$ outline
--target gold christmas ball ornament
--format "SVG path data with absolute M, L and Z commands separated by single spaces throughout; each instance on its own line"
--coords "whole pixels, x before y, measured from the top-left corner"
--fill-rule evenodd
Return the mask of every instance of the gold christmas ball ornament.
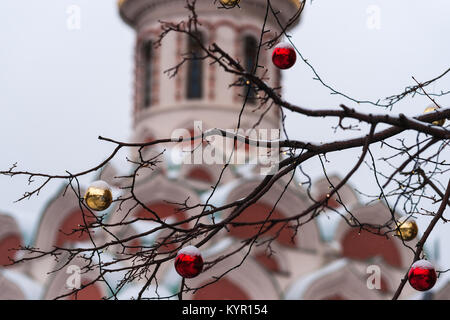
M 424 111 L 424 114 L 436 111 L 439 108 L 436 106 L 429 106 L 431 107 L 427 107 Z M 439 126 L 443 126 L 445 124 L 446 120 L 447 119 L 440 119 L 442 120 L 437 120 L 432 122 L 432 124 Z
M 98 211 L 102 211 L 107 209 L 111 205 L 113 198 L 111 189 L 109 185 L 105 182 L 99 180 L 92 183 L 87 190 L 84 198 L 87 205 L 91 210 Z
M 418 227 L 416 223 L 412 218 L 405 217 L 398 220 L 397 223 L 398 228 L 396 234 L 405 241 L 410 241 L 417 237 L 418 231 Z
M 223 6 L 228 7 L 234 7 L 238 5 L 240 1 L 241 0 L 219 0 L 219 1 Z

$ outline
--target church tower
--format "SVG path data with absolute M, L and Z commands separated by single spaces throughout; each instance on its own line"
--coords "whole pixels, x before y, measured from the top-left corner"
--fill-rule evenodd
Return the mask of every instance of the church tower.
M 187 35 L 173 32 L 167 35 L 158 47 L 154 45 L 162 31 L 160 21 L 178 23 L 186 20 L 189 14 L 185 0 L 121 0 L 119 4 L 121 18 L 136 31 L 134 102 L 133 114 L 134 124 L 134 141 L 147 141 L 153 139 L 170 137 L 175 129 L 183 128 L 192 131 L 195 121 L 202 121 L 202 129 L 215 128 L 236 129 L 238 116 L 242 106 L 247 86 L 229 86 L 240 80 L 209 60 L 190 60 L 185 63 L 173 78 L 165 71 L 179 64 L 185 56 L 204 55 L 197 46 Z M 208 0 L 199 0 L 195 5 L 199 21 L 198 35 L 205 46 L 216 43 L 248 70 L 253 70 L 256 58 L 266 9 L 266 0 L 244 0 L 237 7 L 225 9 L 218 1 Z M 280 127 L 280 112 L 274 107 L 269 110 L 257 108 L 259 104 L 251 96 L 256 93 L 251 90 L 248 101 L 243 113 L 240 128 L 247 129 L 255 126 L 267 129 Z M 258 68 L 258 75 L 264 74 L 265 79 L 272 87 L 280 87 L 280 72 L 271 63 L 271 51 L 262 46 L 258 63 L 264 68 Z M 298 9 L 299 2 L 295 0 L 273 1 L 274 8 L 280 12 L 278 18 L 281 24 L 285 25 Z M 265 29 L 271 31 L 263 36 L 265 40 L 280 32 L 280 28 L 271 13 Z M 264 117 L 259 120 L 264 112 Z

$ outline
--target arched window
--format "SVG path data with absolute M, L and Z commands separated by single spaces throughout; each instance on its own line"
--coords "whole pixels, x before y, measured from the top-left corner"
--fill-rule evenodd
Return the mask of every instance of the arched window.
M 246 72 L 250 73 L 254 70 L 256 62 L 258 47 L 258 42 L 255 37 L 251 36 L 245 36 L 244 41 L 244 65 Z M 254 103 L 255 101 L 256 93 L 252 86 L 248 94 L 248 101 Z M 246 96 L 250 85 L 246 83 L 244 87 L 244 97 Z
M 153 55 L 153 45 L 152 41 L 147 41 L 143 47 L 144 68 L 144 72 L 143 99 L 143 107 L 146 108 L 150 107 L 151 103 L 152 93 L 152 83 L 153 61 L 152 62 Z
M 201 99 L 203 94 L 203 60 L 199 59 L 202 54 L 201 48 L 197 40 L 192 37 L 189 37 L 188 44 L 188 51 L 190 59 L 188 62 L 188 66 L 187 87 L 187 99 Z M 203 43 L 204 39 L 202 33 L 196 31 L 195 37 L 199 39 Z

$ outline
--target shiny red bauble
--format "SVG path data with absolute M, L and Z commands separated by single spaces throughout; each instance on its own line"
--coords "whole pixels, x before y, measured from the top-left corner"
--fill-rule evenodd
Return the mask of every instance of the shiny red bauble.
M 274 49 L 272 55 L 272 60 L 275 66 L 281 69 L 288 69 L 292 67 L 295 63 L 297 58 L 295 50 L 293 46 L 288 43 L 284 42 L 277 44 Z
M 193 278 L 197 276 L 202 272 L 204 263 L 201 254 L 200 250 L 194 246 L 187 246 L 179 251 L 176 257 L 175 262 L 175 269 L 179 275 L 185 278 Z
M 435 285 L 437 278 L 437 274 L 433 265 L 429 261 L 423 260 L 419 260 L 412 265 L 408 274 L 408 280 L 411 286 L 415 289 L 419 291 L 426 291 L 430 289 Z

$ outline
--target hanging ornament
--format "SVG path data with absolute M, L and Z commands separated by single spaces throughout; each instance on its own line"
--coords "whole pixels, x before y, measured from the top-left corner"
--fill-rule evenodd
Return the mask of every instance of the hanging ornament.
M 419 260 L 412 265 L 410 270 L 408 274 L 408 280 L 411 286 L 415 289 L 419 291 L 426 291 L 430 289 L 435 285 L 437 278 L 437 274 L 433 265 L 429 261 L 425 260 Z
M 418 231 L 418 227 L 415 221 L 411 218 L 408 219 L 408 217 L 403 217 L 397 221 L 397 224 L 398 228 L 396 232 L 397 236 L 398 236 L 405 241 L 410 241 L 417 237 Z
M 272 60 L 275 66 L 276 66 L 281 69 L 288 69 L 292 67 L 295 63 L 296 61 L 296 53 L 294 47 L 288 43 L 284 42 L 277 44 L 274 49 L 272 55 Z
M 194 246 L 187 246 L 179 251 L 176 257 L 175 262 L 175 269 L 179 275 L 185 278 L 193 278 L 199 275 L 203 269 L 203 261 L 200 250 Z
M 439 108 L 436 106 L 429 106 L 431 107 L 427 107 L 424 111 L 424 114 L 436 111 Z M 439 126 L 443 126 L 445 124 L 446 120 L 447 119 L 440 119 L 442 120 L 437 120 L 432 122 L 432 124 Z
M 219 0 L 220 3 L 224 6 L 228 8 L 234 7 L 239 4 L 240 0 Z
M 100 211 L 106 210 L 110 206 L 112 202 L 112 194 L 111 189 L 107 183 L 103 181 L 99 180 L 92 183 L 87 190 L 84 198 L 87 205 L 91 210 Z

